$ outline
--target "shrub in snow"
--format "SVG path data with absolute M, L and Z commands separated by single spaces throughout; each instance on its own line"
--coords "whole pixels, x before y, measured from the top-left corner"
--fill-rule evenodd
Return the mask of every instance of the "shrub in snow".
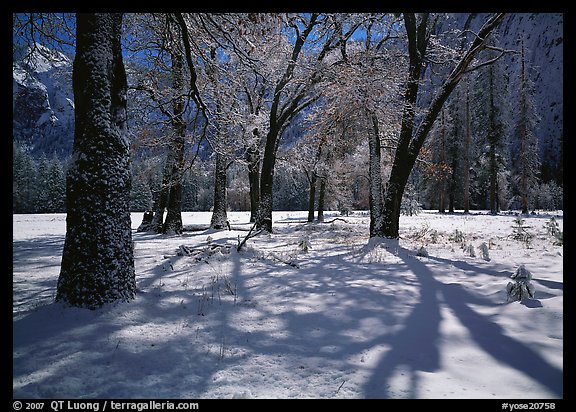
M 551 236 L 556 236 L 556 234 L 560 232 L 559 224 L 558 223 L 554 217 L 551 217 L 549 221 L 545 224 L 545 227 L 547 231 L 547 234 Z
M 416 231 L 412 236 L 413 240 L 417 241 L 422 240 L 423 240 L 425 236 L 429 233 L 430 229 L 429 225 L 428 223 L 424 223 L 421 228 Z
M 524 299 L 533 299 L 535 294 L 535 289 L 531 282 L 532 277 L 531 273 L 522 263 L 511 277 L 516 282 L 509 282 L 506 287 L 507 295 L 508 302 L 516 301 L 520 301 Z
M 550 219 L 545 225 L 546 230 L 548 235 L 553 237 L 554 238 L 553 243 L 554 245 L 561 246 L 563 245 L 563 231 L 561 231 L 558 223 L 554 217 L 551 217 Z
M 418 200 L 418 192 L 412 184 L 408 183 L 406 186 L 401 202 L 401 214 L 410 216 L 414 215 L 418 215 L 422 210 L 421 206 Z
M 560 231 L 559 233 L 555 235 L 555 239 L 553 243 L 554 245 L 559 246 L 563 246 L 563 231 Z
M 429 255 L 427 249 L 423 246 L 421 246 L 416 253 L 417 256 L 426 257 L 430 256 Z
M 450 240 L 457 243 L 463 243 L 464 241 L 464 236 L 463 232 L 457 229 L 455 229 L 453 233 L 449 236 L 449 240 Z
M 524 242 L 528 247 L 535 235 L 526 230 L 530 227 L 524 225 L 525 222 L 523 218 L 517 217 L 514 221 L 515 226 L 513 226 L 513 232 L 511 236 L 513 239 Z
M 298 245 L 298 249 L 303 252 L 305 253 L 309 252 L 307 251 L 312 248 L 312 247 L 308 238 L 303 238 L 299 240 Z
M 469 245 L 464 246 L 463 251 L 464 249 L 464 253 L 465 253 L 471 257 L 475 257 L 476 256 L 474 246 L 471 244 L 467 244 Z
M 479 247 L 480 251 L 481 251 L 482 259 L 489 261 L 490 259 L 489 254 L 489 250 L 488 245 L 484 242 L 483 241 Z

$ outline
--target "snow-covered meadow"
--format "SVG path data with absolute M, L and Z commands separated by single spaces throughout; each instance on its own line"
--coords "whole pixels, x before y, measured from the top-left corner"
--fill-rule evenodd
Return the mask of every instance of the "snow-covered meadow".
M 91 311 L 54 303 L 65 230 L 65 214 L 13 215 L 13 398 L 182 398 L 454 398 L 551 399 L 563 397 L 563 246 L 556 244 L 545 228 L 553 215 L 563 229 L 562 213 L 525 217 L 525 226 L 532 240 L 514 238 L 515 215 L 442 214 L 428 210 L 416 216 L 401 216 L 400 241 L 368 241 L 369 216 L 358 212 L 350 216 L 326 215 L 326 223 L 307 224 L 305 212 L 274 212 L 274 234 L 250 238 L 239 253 L 235 248 L 251 227 L 247 213 L 229 213 L 232 231 L 207 230 L 211 213 L 183 213 L 186 232 L 177 238 L 136 232 L 143 214 L 132 214 L 132 222 L 138 292 L 135 301 Z M 507 303 L 506 286 L 521 263 L 534 275 L 535 299 Z

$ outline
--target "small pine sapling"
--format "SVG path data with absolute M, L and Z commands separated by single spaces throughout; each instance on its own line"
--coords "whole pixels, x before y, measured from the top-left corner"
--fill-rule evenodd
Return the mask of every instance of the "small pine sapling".
M 427 249 L 426 250 L 425 246 L 422 246 L 417 250 L 416 255 L 422 257 L 428 257 L 429 255 Z
M 563 244 L 563 231 L 561 231 L 558 223 L 554 217 L 551 217 L 549 221 L 546 223 L 545 227 L 549 236 L 553 237 L 553 244 L 557 246 L 562 246 Z
M 310 242 L 308 238 L 304 237 L 305 238 L 300 239 L 298 243 L 298 249 L 304 253 L 307 253 L 312 247 Z
M 519 301 L 526 299 L 533 299 L 535 295 L 535 289 L 532 283 L 530 282 L 532 278 L 532 274 L 522 263 L 511 277 L 516 282 L 509 282 L 506 287 L 508 302 Z
M 563 231 L 560 231 L 555 235 L 555 239 L 553 243 L 556 246 L 563 246 Z
M 465 239 L 464 233 L 461 231 L 457 229 L 456 228 L 450 236 L 449 235 L 449 240 L 450 240 L 456 243 L 464 243 Z
M 513 231 L 512 235 L 511 235 L 513 239 L 520 241 L 526 244 L 527 247 L 530 246 L 530 243 L 534 237 L 534 235 L 526 230 L 530 227 L 524 225 L 525 222 L 523 218 L 517 217 L 514 221 L 515 226 L 513 226 Z
M 463 249 L 465 254 L 469 255 L 471 257 L 476 257 L 474 246 L 471 243 L 463 247 Z
M 482 259 L 487 260 L 485 261 L 490 261 L 488 245 L 484 242 L 482 242 L 479 247 L 479 248 L 481 252 Z

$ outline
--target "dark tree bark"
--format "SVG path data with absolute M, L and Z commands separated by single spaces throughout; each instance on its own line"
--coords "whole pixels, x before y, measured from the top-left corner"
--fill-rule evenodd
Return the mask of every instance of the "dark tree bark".
M 438 195 L 439 205 L 438 209 L 439 213 L 445 213 L 446 183 L 446 179 L 445 172 L 444 168 L 446 164 L 446 134 L 444 117 L 444 113 L 442 110 L 441 115 L 440 135 L 439 162 L 440 165 L 439 178 Z
M 76 18 L 76 54 L 73 67 L 73 85 L 75 104 L 75 132 L 73 148 L 73 163 L 67 173 L 67 228 L 60 273 L 57 287 L 56 300 L 75 306 L 94 309 L 108 303 L 133 300 L 136 290 L 129 204 L 130 183 L 129 144 L 126 134 L 126 102 L 127 84 L 121 49 L 122 13 L 78 14 Z
M 169 174 L 170 174 L 170 182 L 169 193 L 167 203 L 167 212 L 166 219 L 163 225 L 162 232 L 166 234 L 181 234 L 183 230 L 181 211 L 182 195 L 182 184 L 184 168 L 184 154 L 186 130 L 186 123 L 184 119 L 185 104 L 184 91 L 183 56 L 182 51 L 175 47 L 170 50 L 172 69 L 172 81 L 173 87 L 177 94 L 174 98 L 172 104 L 172 111 L 171 124 L 173 135 L 170 146 L 171 158 Z
M 169 151 L 163 173 L 163 177 L 160 190 L 160 194 L 154 206 L 154 214 L 151 222 L 148 227 L 148 230 L 158 233 L 163 233 L 164 214 L 167 206 L 171 185 L 171 178 L 170 169 L 171 171 L 170 160 L 171 155 Z
M 470 164 L 471 166 L 470 157 L 471 134 L 470 127 L 470 112 L 469 91 L 468 82 L 466 82 L 465 97 L 465 105 L 464 128 L 464 159 L 463 182 L 463 193 L 464 213 L 469 213 L 470 209 Z
M 410 173 L 414 163 L 409 161 L 410 156 L 416 158 L 412 152 L 415 149 L 410 147 L 413 131 L 415 110 L 419 87 L 419 83 L 427 46 L 427 33 L 428 15 L 424 13 L 419 24 L 414 13 L 404 13 L 404 21 L 408 39 L 409 69 L 407 83 L 404 95 L 404 109 L 402 117 L 400 135 L 384 200 L 384 210 L 380 215 L 371 220 L 371 236 L 398 238 L 402 196 Z
M 260 199 L 260 158 L 258 149 L 254 147 L 250 147 L 246 152 L 246 158 L 248 165 L 249 190 L 250 192 L 250 222 L 256 222 L 256 215 Z
M 325 202 L 326 184 L 327 178 L 323 177 L 321 178 L 320 179 L 320 185 L 318 201 L 318 211 L 317 218 L 318 222 L 324 222 L 324 208 Z
M 307 222 L 314 222 L 315 207 L 315 203 L 316 201 L 315 197 L 317 177 L 316 173 L 313 171 L 307 171 L 306 174 L 309 185 L 309 196 L 308 213 Z
M 528 116 L 527 103 L 528 99 L 527 92 L 527 80 L 526 76 L 524 42 L 522 37 L 521 42 L 521 65 L 520 88 L 519 116 L 520 120 L 516 130 L 519 135 L 520 141 L 520 182 L 521 212 L 523 214 L 528 214 L 528 175 L 531 171 L 529 170 L 530 166 L 530 162 L 528 160 L 529 150 L 527 125 L 528 121 L 527 116 Z
M 184 86 L 183 61 L 182 51 L 173 46 L 169 50 L 172 66 L 172 85 L 177 94 L 173 97 L 171 111 L 166 108 L 161 109 L 164 114 L 170 118 L 171 131 L 167 139 L 167 154 L 163 172 L 162 182 L 158 199 L 154 207 L 154 216 L 147 229 L 158 233 L 181 234 L 183 230 L 181 213 L 182 191 L 182 183 L 184 168 L 184 155 L 186 128 L 186 123 L 184 119 L 185 99 L 183 90 Z M 165 221 L 163 215 L 167 211 Z
M 310 191 L 309 192 L 309 199 L 308 222 L 314 222 L 314 211 L 316 200 L 316 188 L 319 179 L 320 181 L 320 190 L 318 202 L 318 221 L 323 221 L 324 194 L 325 186 L 325 177 L 320 177 L 318 174 L 318 169 L 323 153 L 324 146 L 326 145 L 328 139 L 327 135 L 323 135 L 318 143 L 316 150 L 313 169 L 306 173 L 309 184 Z
M 498 176 L 497 147 L 498 145 L 499 135 L 497 126 L 494 90 L 494 81 L 492 68 L 489 68 L 489 83 L 488 87 L 489 99 L 489 114 L 488 118 L 489 126 L 488 134 L 489 154 L 489 198 L 491 214 L 498 214 L 498 186 L 497 182 Z
M 264 154 L 262 161 L 262 169 L 260 175 L 260 198 L 256 218 L 256 227 L 261 230 L 264 230 L 271 233 L 272 229 L 273 192 L 273 180 L 276 158 L 276 154 L 279 135 L 280 130 L 276 123 L 275 118 L 273 121 L 271 113 L 271 120 L 270 129 L 266 138 L 266 144 Z
M 214 198 L 213 211 L 211 219 L 210 227 L 216 229 L 223 229 L 227 228 L 227 188 L 227 165 L 228 161 L 226 156 L 222 153 L 216 152 L 215 176 L 214 193 Z
M 370 225 L 370 237 L 384 237 L 382 221 L 383 215 L 382 192 L 381 156 L 381 144 L 379 134 L 378 121 L 376 116 L 371 116 L 373 126 L 372 131 L 368 136 L 369 148 L 369 191 Z
M 175 161 L 172 165 L 171 180 L 169 187 L 169 192 L 166 210 L 167 208 L 166 219 L 162 227 L 162 233 L 169 234 L 182 234 L 183 230 L 182 216 L 181 213 L 184 160 L 184 153 L 185 139 L 183 135 L 178 134 L 173 138 L 171 151 L 174 152 Z
M 455 213 L 455 197 L 457 185 L 457 179 L 458 161 L 455 155 L 452 158 L 451 169 L 450 182 L 448 192 L 448 213 Z
M 419 152 L 434 122 L 448 97 L 466 72 L 471 62 L 478 53 L 485 48 L 487 36 L 498 26 L 504 17 L 505 13 L 499 13 L 489 18 L 479 31 L 477 36 L 451 73 L 442 85 L 424 113 L 422 120 L 414 134 L 414 117 L 421 73 L 425 60 L 427 44 L 429 37 L 427 30 L 427 15 L 422 16 L 419 23 L 413 13 L 404 13 L 405 26 L 408 37 L 409 69 L 407 84 L 404 96 L 404 112 L 402 118 L 399 139 L 384 199 L 383 217 L 380 222 L 371 222 L 375 227 L 374 236 L 384 236 L 390 238 L 398 238 L 401 200 L 409 176 L 416 161 Z

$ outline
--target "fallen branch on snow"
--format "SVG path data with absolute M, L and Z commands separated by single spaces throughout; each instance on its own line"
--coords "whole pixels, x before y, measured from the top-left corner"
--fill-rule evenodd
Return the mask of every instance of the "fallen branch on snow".
M 320 222 L 323 223 L 327 224 L 332 223 L 339 220 L 340 221 L 342 221 L 348 224 L 349 222 L 347 220 L 340 218 L 335 218 L 329 221 Z
M 247 235 L 246 236 L 241 242 L 240 240 L 240 236 L 238 236 L 238 241 L 237 252 L 240 252 L 241 249 L 246 242 L 248 240 L 260 234 L 263 230 L 264 229 L 261 229 L 254 233 L 252 233 L 256 226 L 256 222 L 254 224 Z

